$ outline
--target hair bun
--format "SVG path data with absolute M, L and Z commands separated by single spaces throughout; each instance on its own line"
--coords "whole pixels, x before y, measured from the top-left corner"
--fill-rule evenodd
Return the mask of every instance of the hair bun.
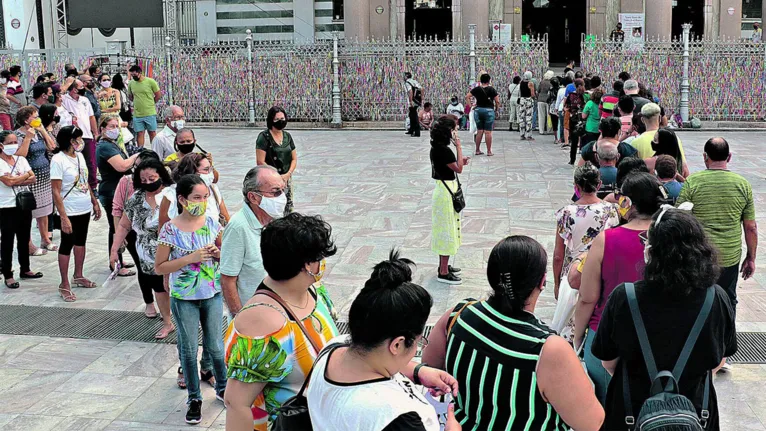
M 374 282 L 380 288 L 393 289 L 404 283 L 412 282 L 412 267 L 414 263 L 412 260 L 400 257 L 399 250 L 394 248 L 390 251 L 389 259 L 376 264 L 369 280 Z

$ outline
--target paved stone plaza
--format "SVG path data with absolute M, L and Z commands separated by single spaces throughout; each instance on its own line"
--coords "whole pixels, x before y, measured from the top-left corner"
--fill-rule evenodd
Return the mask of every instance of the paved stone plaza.
M 296 211 L 321 214 L 332 225 L 339 252 L 327 262 L 326 285 L 343 315 L 377 262 L 385 258 L 394 245 L 418 264 L 415 281 L 428 289 L 435 299 L 430 321 L 464 297 L 482 297 L 487 291 L 485 268 L 490 249 L 506 234 L 531 235 L 545 246 L 552 262 L 555 223 L 553 213 L 571 199 L 572 168 L 566 164 L 569 154 L 544 137 L 533 143 L 518 141 L 518 133 L 496 132 L 493 157 L 475 156 L 461 177 L 466 193 L 467 207 L 463 214 L 463 243 L 454 265 L 463 268 L 464 285 L 452 287 L 435 282 L 437 259 L 430 250 L 431 197 L 434 181 L 430 179 L 429 147 L 428 138 L 413 139 L 397 131 L 293 131 L 299 157 L 295 179 Z M 184 422 L 186 391 L 175 387 L 177 357 L 175 345 L 6 335 L 0 335 L 0 430 L 165 430 L 188 429 Z M 745 176 L 753 185 L 761 231 L 756 276 L 740 284 L 737 323 L 739 331 L 766 331 L 766 156 L 761 149 L 762 133 L 725 132 L 734 153 L 731 169 Z M 45 256 L 32 258 L 32 270 L 45 272 L 43 280 L 21 282 L 20 290 L 0 290 L 0 304 L 143 311 L 143 303 L 135 278 L 121 278 L 106 286 L 90 290 L 75 288 L 77 303 L 64 303 L 55 291 L 59 281 L 55 252 Z M 766 430 L 766 365 L 736 365 L 732 373 L 719 375 L 716 380 L 723 430 Z M 255 162 L 254 145 L 257 130 L 231 129 L 197 130 L 198 143 L 213 154 L 227 205 L 232 213 L 242 207 L 241 185 L 243 176 Z M 86 275 L 101 285 L 108 276 L 105 219 L 90 225 Z M 226 416 L 211 387 L 204 385 L 203 421 L 198 428 L 224 430 Z M 701 152 L 704 141 L 714 133 L 692 132 L 680 134 L 692 172 L 704 169 Z M 538 304 L 538 316 L 551 318 L 554 306 L 552 282 Z M 462 132 L 466 154 L 473 153 L 468 133 Z M 39 244 L 39 235 L 33 231 L 33 240 Z

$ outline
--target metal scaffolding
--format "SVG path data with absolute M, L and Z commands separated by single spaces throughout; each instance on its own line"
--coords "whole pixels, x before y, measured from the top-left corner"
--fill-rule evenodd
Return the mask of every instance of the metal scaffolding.
M 176 0 L 164 0 L 165 27 L 166 35 L 166 41 L 174 46 L 178 44 L 177 31 L 177 4 Z
M 66 13 L 66 7 L 65 0 L 56 0 L 55 4 L 56 24 L 56 48 L 68 48 L 68 29 Z

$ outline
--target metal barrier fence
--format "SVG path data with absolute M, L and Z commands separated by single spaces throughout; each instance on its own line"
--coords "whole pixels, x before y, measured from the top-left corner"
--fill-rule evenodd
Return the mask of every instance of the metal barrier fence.
M 330 122 L 333 116 L 333 40 L 303 44 L 268 41 L 250 43 L 232 42 L 201 46 L 152 46 L 129 49 L 125 55 L 147 58 L 152 65 L 152 76 L 159 84 L 164 94 L 158 105 L 160 109 L 171 101 L 184 108 L 189 121 L 210 122 L 249 121 L 249 96 L 252 91 L 255 119 L 264 120 L 270 105 L 283 106 L 291 119 L 299 121 Z M 493 76 L 493 83 L 504 102 L 506 90 L 514 75 L 530 69 L 540 78 L 548 66 L 547 38 L 501 45 L 487 41 L 368 41 L 338 40 L 338 51 L 341 116 L 343 120 L 404 121 L 407 111 L 407 102 L 402 73 L 409 70 L 424 88 L 425 100 L 433 104 L 435 112 L 443 113 L 452 96 L 457 95 L 462 100 L 477 77 L 471 71 L 485 70 Z M 64 63 L 72 63 L 81 68 L 88 66 L 89 56 L 105 54 L 104 50 L 71 50 L 0 51 L 0 67 L 6 68 L 15 63 L 22 66 L 26 86 L 31 86 L 39 74 L 50 71 L 62 76 Z M 508 117 L 501 108 L 500 118 Z
M 756 44 L 729 39 L 700 39 L 689 41 L 689 79 L 690 83 L 689 106 L 690 116 L 706 120 L 764 120 L 766 114 L 766 44 Z M 672 113 L 678 113 L 681 99 L 681 83 L 683 75 L 683 43 L 679 40 L 649 40 L 640 45 L 631 46 L 604 40 L 591 39 L 582 41 L 582 69 L 601 76 L 608 87 L 621 71 L 628 71 L 636 79 L 652 90 L 655 96 L 659 97 L 663 106 Z

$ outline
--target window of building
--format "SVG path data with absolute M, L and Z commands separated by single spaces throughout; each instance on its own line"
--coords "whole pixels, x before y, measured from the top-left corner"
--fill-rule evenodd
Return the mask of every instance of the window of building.
M 216 19 L 253 19 L 276 18 L 290 18 L 294 16 L 294 12 L 291 10 L 281 10 L 277 11 L 253 11 L 231 12 L 216 12 Z
M 318 32 L 329 32 L 338 31 L 340 32 L 344 31 L 344 24 L 321 24 L 315 26 L 315 31 Z
M 247 4 L 251 5 L 259 3 L 292 3 L 294 0 L 216 0 L 216 4 Z
M 742 19 L 747 20 L 762 19 L 762 8 L 763 0 L 742 0 Z
M 254 33 L 290 33 L 294 32 L 294 25 L 267 25 L 265 26 L 256 26 L 251 29 Z M 250 28 L 246 26 L 219 26 L 217 29 L 218 34 L 244 34 L 246 30 Z
M 335 12 L 331 9 L 317 9 L 313 12 L 315 12 L 315 17 L 333 17 Z
M 343 21 L 344 19 L 344 0 L 332 0 L 333 6 L 333 19 L 336 21 Z

